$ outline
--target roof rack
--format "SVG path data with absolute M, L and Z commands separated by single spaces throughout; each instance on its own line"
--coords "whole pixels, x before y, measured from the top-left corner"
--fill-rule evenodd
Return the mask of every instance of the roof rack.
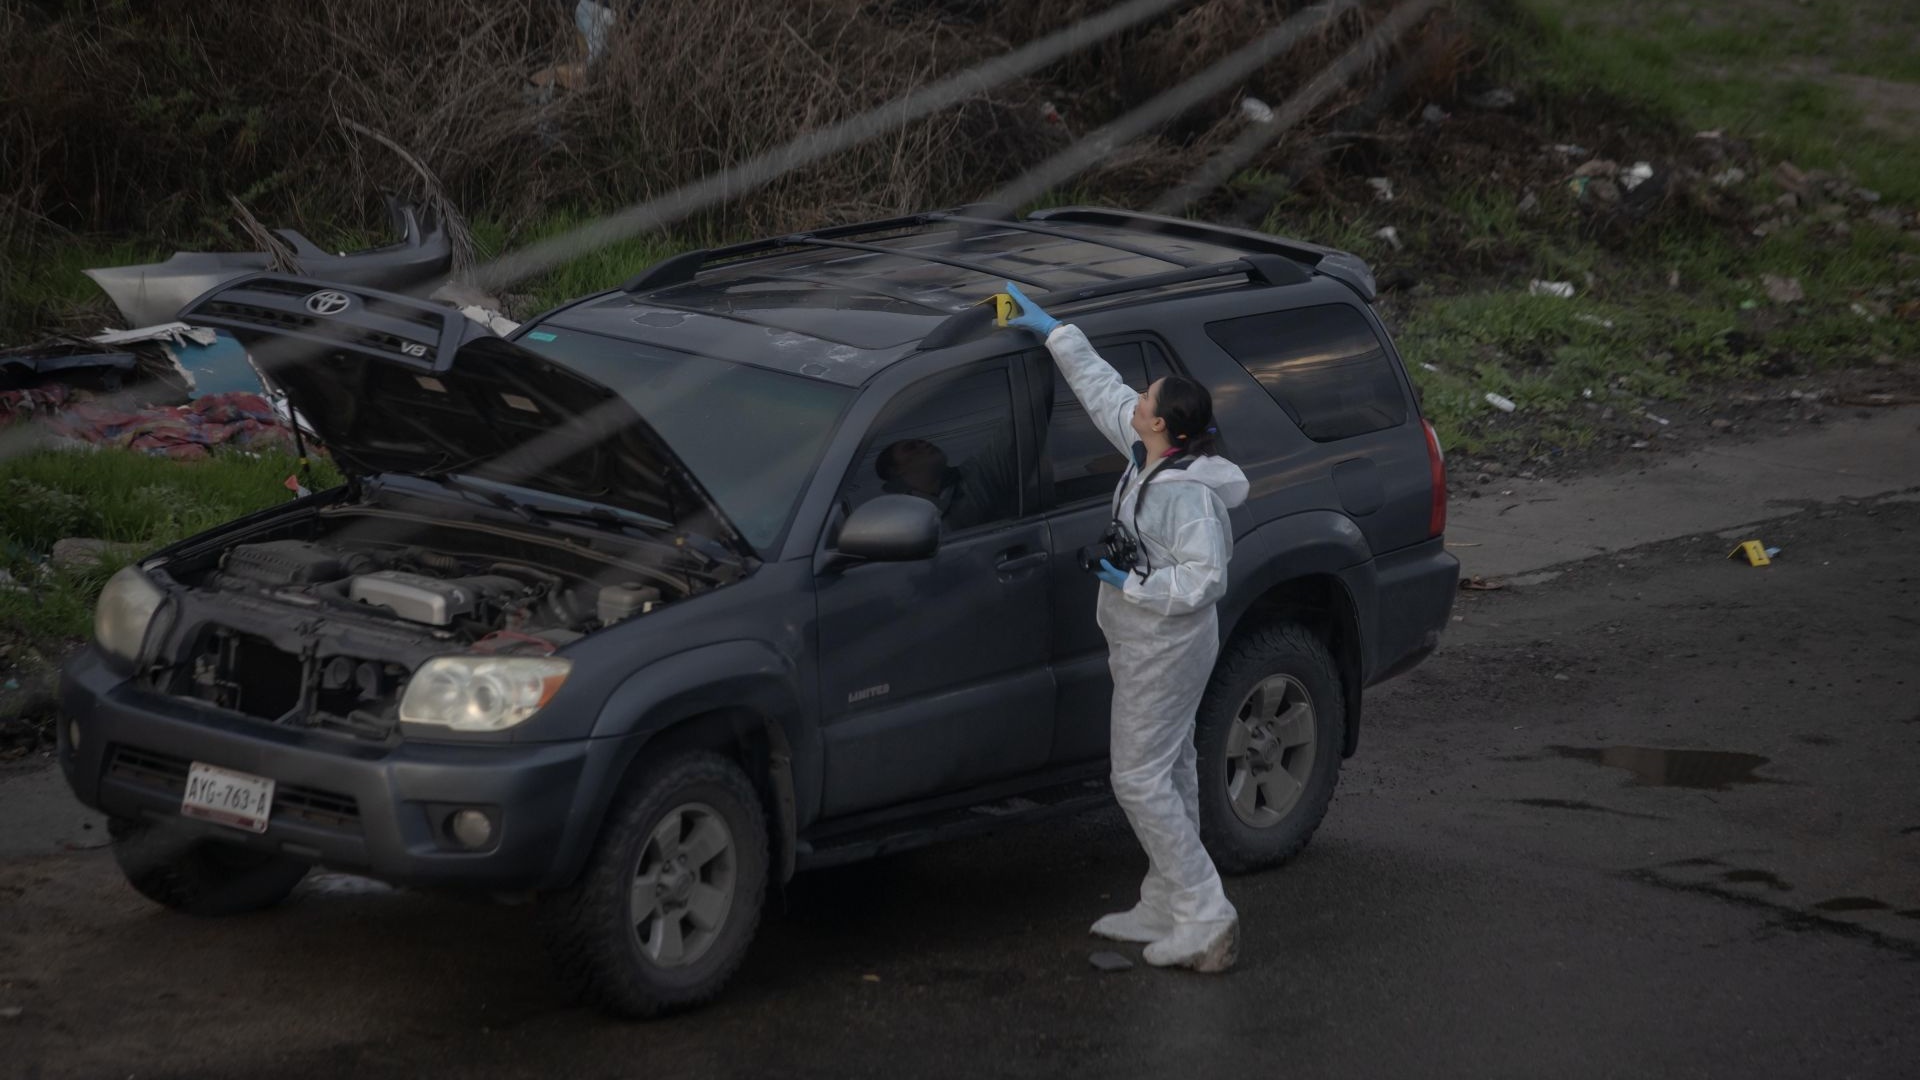
M 973 227 L 971 232 L 975 235 L 997 228 L 1089 243 L 1165 262 L 1177 267 L 1188 268 L 1202 265 L 1194 261 L 1179 258 L 1144 246 L 1103 238 L 1096 239 L 1066 230 L 1033 223 L 1029 221 L 970 216 L 958 213 L 946 213 L 938 216 L 942 220 Z
M 1254 253 L 1227 262 L 1187 267 L 1173 271 L 1046 293 L 1050 306 L 1058 307 L 1130 293 L 1243 275 L 1251 285 L 1268 286 L 1301 284 L 1309 280 L 1308 271 L 1293 259 L 1268 253 Z M 916 351 L 928 351 L 953 345 L 965 340 L 992 323 L 993 315 L 989 307 L 976 304 L 947 318 L 921 339 Z
M 816 246 L 815 241 L 830 240 L 921 227 L 938 221 L 937 213 L 921 213 L 901 217 L 825 228 L 708 249 L 698 249 L 670 257 L 640 272 L 621 286 L 621 290 L 628 293 L 690 282 L 708 263 L 772 254 L 782 249 Z
M 1028 217 L 1033 220 L 1103 226 L 1215 244 L 1243 251 L 1263 252 L 1292 259 L 1346 283 L 1371 303 L 1377 291 L 1371 270 L 1363 260 L 1347 252 L 1259 232 L 1146 213 L 1107 208 L 1065 207 L 1033 211 Z

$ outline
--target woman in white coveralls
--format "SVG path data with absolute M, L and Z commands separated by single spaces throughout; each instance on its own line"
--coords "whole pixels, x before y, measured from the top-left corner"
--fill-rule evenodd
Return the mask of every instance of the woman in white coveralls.
M 1111 713 L 1112 787 L 1150 861 L 1136 906 L 1096 921 L 1093 934 L 1144 945 L 1148 964 L 1215 972 L 1229 969 L 1237 958 L 1238 919 L 1200 837 L 1194 724 L 1196 711 L 1219 650 L 1216 603 L 1225 595 L 1232 540 L 1228 511 L 1245 500 L 1249 487 L 1241 469 L 1216 454 L 1211 398 L 1204 386 L 1180 376 L 1163 377 L 1139 395 L 1096 353 L 1081 330 L 1052 318 L 1010 282 L 1005 287 L 1021 311 L 1007 322 L 1040 335 L 1097 429 L 1133 462 L 1114 493 L 1113 520 L 1138 543 L 1135 566 L 1101 565 L 1097 620 L 1108 642 L 1114 691 Z

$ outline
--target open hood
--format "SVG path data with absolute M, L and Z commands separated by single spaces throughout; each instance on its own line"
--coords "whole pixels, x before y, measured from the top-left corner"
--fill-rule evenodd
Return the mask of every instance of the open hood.
M 509 343 L 448 307 L 360 287 L 276 274 L 257 274 L 225 283 L 186 306 L 179 317 L 193 325 L 219 328 L 244 341 L 253 359 L 324 442 L 337 464 L 350 475 L 465 473 L 633 511 L 722 543 L 745 557 L 754 552 L 671 448 L 618 393 L 591 378 Z

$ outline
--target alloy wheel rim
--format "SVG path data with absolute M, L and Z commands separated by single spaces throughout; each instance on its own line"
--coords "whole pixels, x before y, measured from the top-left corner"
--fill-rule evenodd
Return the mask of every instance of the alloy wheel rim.
M 630 888 L 629 911 L 634 939 L 643 957 L 660 968 L 676 968 L 695 963 L 710 950 L 729 917 L 735 895 L 739 867 L 733 834 L 720 814 L 706 804 L 690 803 L 675 808 L 662 817 L 641 849 Z
M 1242 702 L 1230 727 L 1226 756 L 1227 794 L 1235 815 L 1247 826 L 1262 829 L 1278 825 L 1301 799 L 1311 774 L 1316 753 L 1316 728 L 1313 702 L 1303 683 L 1291 675 L 1273 675 L 1259 684 Z

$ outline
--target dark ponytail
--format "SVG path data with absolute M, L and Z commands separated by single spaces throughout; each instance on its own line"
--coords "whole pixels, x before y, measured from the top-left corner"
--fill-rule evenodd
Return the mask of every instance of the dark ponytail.
M 1203 384 L 1180 375 L 1170 375 L 1161 380 L 1156 401 L 1158 417 L 1166 422 L 1169 438 L 1179 452 L 1202 456 L 1219 454 L 1217 428 L 1214 421 L 1211 395 Z

